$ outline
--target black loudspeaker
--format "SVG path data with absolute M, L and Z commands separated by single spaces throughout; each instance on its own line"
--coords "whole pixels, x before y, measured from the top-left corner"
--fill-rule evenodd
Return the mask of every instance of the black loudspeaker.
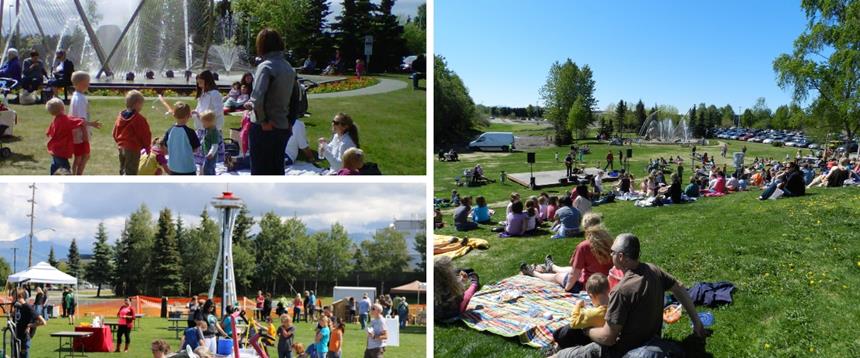
M 527 155 L 527 163 L 531 164 L 535 163 L 535 153 L 533 152 L 528 152 Z
M 628 148 L 626 153 L 626 157 L 628 158 L 632 158 L 632 154 L 633 152 L 632 148 Z

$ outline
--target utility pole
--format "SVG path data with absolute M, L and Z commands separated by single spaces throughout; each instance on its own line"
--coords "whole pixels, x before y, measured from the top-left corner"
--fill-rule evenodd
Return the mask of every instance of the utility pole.
M 35 193 L 37 188 L 35 182 L 28 187 L 32 190 L 31 199 L 27 201 L 31 204 L 31 210 L 29 215 L 30 219 L 30 225 L 28 257 L 28 267 L 32 267 L 32 254 L 33 240 L 34 232 L 33 234 L 34 226 L 34 210 L 36 202 L 35 201 Z
M 14 247 L 13 250 L 13 273 L 17 272 L 17 247 Z

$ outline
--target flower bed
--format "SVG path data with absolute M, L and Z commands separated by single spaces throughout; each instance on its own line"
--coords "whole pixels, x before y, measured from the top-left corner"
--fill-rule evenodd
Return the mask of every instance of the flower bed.
M 321 84 L 317 87 L 310 90 L 309 93 L 329 93 L 354 90 L 371 86 L 378 84 L 379 80 L 372 77 L 362 77 L 360 80 L 354 77 L 350 77 L 350 78 L 340 81 Z

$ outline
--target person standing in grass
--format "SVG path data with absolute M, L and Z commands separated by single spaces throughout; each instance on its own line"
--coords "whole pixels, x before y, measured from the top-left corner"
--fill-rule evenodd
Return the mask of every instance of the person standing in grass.
M 364 358 L 382 358 L 384 354 L 385 350 L 387 336 L 387 332 L 382 315 L 383 307 L 379 304 L 374 304 L 371 309 L 371 321 L 367 330 L 367 346 L 364 354 Z
M 65 303 L 67 307 L 67 315 L 70 324 L 74 325 L 75 321 L 75 313 L 76 305 L 75 294 L 74 292 L 70 287 L 68 295 L 65 298 Z
M 201 120 L 203 128 L 203 152 L 204 160 L 202 170 L 202 175 L 215 175 L 215 168 L 218 156 L 218 149 L 222 141 L 222 138 L 220 130 L 216 128 L 216 116 L 214 112 L 207 110 L 201 114 Z
M 321 316 L 319 320 L 319 328 L 316 334 L 315 339 L 315 345 L 316 351 L 319 357 L 326 357 L 329 350 L 329 343 L 331 336 L 331 322 L 329 318 L 325 316 Z
M 362 331 L 366 328 L 369 312 L 371 308 L 372 304 L 369 298 L 367 293 L 364 293 L 362 299 L 358 303 L 359 320 L 360 320 Z
M 90 127 L 100 128 L 100 124 L 98 120 L 90 121 L 89 106 L 85 93 L 88 89 L 90 84 L 90 75 L 82 71 L 77 71 L 71 74 L 71 82 L 75 90 L 70 101 L 70 116 L 82 119 L 87 127 L 87 141 L 75 144 L 74 153 L 74 159 L 71 171 L 73 175 L 83 175 L 87 163 L 90 157 L 90 151 L 89 138 L 92 138 L 92 131 Z
M 136 90 L 133 90 L 128 92 L 125 98 L 126 104 L 126 109 L 121 112 L 117 117 L 113 131 L 113 137 L 116 143 L 118 149 L 120 166 L 119 171 L 119 175 L 137 175 L 139 166 L 140 154 L 141 150 L 145 148 L 149 148 L 152 138 L 149 124 L 146 119 L 140 112 L 144 103 L 144 96 Z
M 302 299 L 301 294 L 297 293 L 295 298 L 293 302 L 293 321 L 297 323 L 300 322 L 302 315 L 303 302 Z
M 332 323 L 331 336 L 329 341 L 329 345 L 328 349 L 327 358 L 342 358 L 342 353 L 343 335 L 345 332 L 345 324 L 341 318 L 338 318 L 335 323 Z
M 171 175 L 196 175 L 196 166 L 194 162 L 194 154 L 201 146 L 200 140 L 194 131 L 189 128 L 187 124 L 191 116 L 191 110 L 189 106 L 183 102 L 176 102 L 173 108 L 173 116 L 175 120 L 175 124 L 166 131 L 163 138 L 168 154 L 168 165 Z
M 284 175 L 285 153 L 286 146 L 291 134 L 291 120 L 296 118 L 289 118 L 290 101 L 293 88 L 296 83 L 296 72 L 286 60 L 284 54 L 284 43 L 280 35 L 276 31 L 266 28 L 259 32 L 256 39 L 256 54 L 264 60 L 258 65 L 254 79 L 253 89 L 249 100 L 245 104 L 245 109 L 255 112 L 251 119 L 252 124 L 249 133 L 249 138 L 251 162 L 251 174 L 256 175 Z
M 406 327 L 406 324 L 409 316 L 408 303 L 405 297 L 399 297 L 399 301 L 396 306 L 396 309 L 398 313 L 399 321 L 401 329 Z
M 117 334 L 117 340 L 115 352 L 119 352 L 123 336 L 125 336 L 125 343 L 124 352 L 128 352 L 128 348 L 130 343 L 130 337 L 131 331 L 135 317 L 135 313 L 133 309 L 129 298 L 125 298 L 122 305 L 118 311 L 117 315 L 118 319 Z
M 12 319 L 15 324 L 15 335 L 19 341 L 20 348 L 16 348 L 13 343 L 12 357 L 26 358 L 30 357 L 29 353 L 31 345 L 31 338 L 35 335 L 36 327 L 45 325 L 46 323 L 43 317 L 31 306 L 26 302 L 27 292 L 24 288 L 19 287 L 16 291 L 17 299 L 13 305 L 13 314 Z M 19 349 L 16 353 L 15 349 Z
M 46 132 L 48 139 L 46 144 L 47 150 L 52 158 L 49 175 L 55 175 L 67 171 L 71 174 L 71 167 L 69 161 L 74 155 L 75 147 L 75 143 L 81 140 L 86 140 L 85 123 L 80 119 L 70 117 L 65 114 L 65 107 L 62 101 L 58 97 L 48 101 L 46 105 L 46 109 L 53 119 Z
M 709 335 L 702 323 L 695 307 L 687 291 L 679 281 L 656 265 L 640 261 L 640 243 L 638 238 L 632 234 L 627 233 L 616 236 L 609 252 L 614 266 L 622 270 L 625 275 L 610 294 L 604 325 L 599 327 L 585 328 L 584 333 L 592 340 L 589 344 L 560 350 L 553 356 L 558 358 L 579 357 L 619 357 L 629 354 L 637 357 L 647 352 L 647 346 L 659 344 L 663 321 L 662 317 L 665 291 L 671 291 L 687 312 L 693 325 L 693 334 L 703 338 Z
M 278 358 L 292 358 L 292 353 L 291 348 L 293 344 L 295 331 L 297 329 L 293 325 L 293 320 L 289 315 L 285 314 L 280 316 L 281 325 L 278 329 L 277 333 L 278 337 L 278 344 L 277 348 L 278 352 Z

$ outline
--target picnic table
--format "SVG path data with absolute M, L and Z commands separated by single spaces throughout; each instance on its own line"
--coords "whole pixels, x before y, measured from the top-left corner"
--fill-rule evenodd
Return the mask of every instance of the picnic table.
M 74 357 L 75 353 L 73 341 L 76 338 L 86 338 L 91 336 L 94 334 L 91 332 L 84 332 L 64 331 L 60 331 L 49 334 L 50 336 L 59 338 L 58 357 L 63 358 L 63 338 L 69 338 L 70 354 L 65 356 L 70 356 Z M 85 356 L 82 351 L 80 356 Z
M 74 346 L 82 352 L 111 352 L 113 349 L 113 336 L 110 327 L 106 326 L 100 327 L 74 327 L 75 332 L 89 332 L 93 335 L 86 337 L 74 338 Z
M 179 338 L 179 332 L 184 330 L 184 329 L 180 327 L 180 322 L 187 322 L 187 319 L 183 318 L 179 317 L 181 318 L 168 318 L 168 320 L 171 325 L 168 329 L 168 330 L 172 330 L 175 332 L 175 336 L 178 341 Z

